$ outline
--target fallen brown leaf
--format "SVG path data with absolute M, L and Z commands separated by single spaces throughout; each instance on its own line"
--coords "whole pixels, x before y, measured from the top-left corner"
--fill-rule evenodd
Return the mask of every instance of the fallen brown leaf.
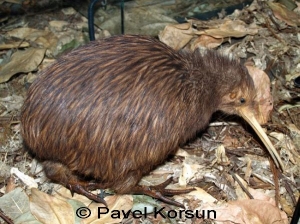
M 43 36 L 49 32 L 49 31 L 35 29 L 31 28 L 24 27 L 22 28 L 17 28 L 6 33 L 7 36 L 13 37 L 21 39 L 27 39 L 25 40 L 35 41 L 37 37 Z
M 159 33 L 159 40 L 176 50 L 178 50 L 182 48 L 193 38 L 193 34 L 194 32 L 190 23 L 186 23 L 182 24 L 175 24 L 167 25 L 163 31 Z
M 111 195 L 113 196 L 109 196 L 105 197 L 105 201 L 107 202 L 108 207 L 107 209 L 104 205 L 100 206 L 99 205 L 98 203 L 94 203 L 89 206 L 92 215 L 86 219 L 84 219 L 82 223 L 93 223 L 102 224 L 118 223 L 122 221 L 124 217 L 124 213 L 126 214 L 132 208 L 133 204 L 133 200 L 131 195 Z M 99 208 L 102 213 L 109 211 L 105 214 L 101 214 L 98 217 L 99 213 Z
M 30 203 L 30 208 L 31 212 L 40 222 L 44 223 L 59 224 L 70 223 L 74 223 L 75 217 L 74 219 L 75 214 L 71 205 L 67 202 L 63 200 L 59 199 L 55 197 L 42 192 L 35 188 L 31 188 Z
M 205 34 L 211 36 L 215 38 L 236 37 L 242 37 L 248 35 L 254 35 L 258 32 L 258 28 L 254 25 L 253 27 L 248 25 L 244 22 L 240 20 L 236 20 L 224 19 L 225 20 L 220 20 L 219 25 L 211 28 L 211 27 L 207 29 L 195 32 L 195 34 L 200 35 Z
M 192 47 L 190 47 L 192 51 L 200 47 L 204 47 L 212 49 L 213 48 L 215 48 L 219 46 L 223 43 L 223 38 L 216 38 L 206 35 L 203 34 L 192 41 L 191 46 Z
M 257 121 L 261 124 L 265 124 L 268 120 L 271 112 L 273 108 L 273 98 L 271 94 L 270 87 L 270 80 L 267 74 L 263 71 L 251 65 L 246 65 L 247 68 L 249 73 L 252 78 L 253 79 L 256 90 L 256 99 L 255 99 L 258 103 L 258 108 L 254 108 L 257 110 L 255 114 L 256 116 Z
M 20 41 L 16 42 L 17 41 L 11 42 L 13 41 L 6 43 L 1 43 L 0 46 L 0 50 L 10 49 L 15 48 L 25 48 L 30 46 L 30 44 L 29 43 L 24 41 Z
M 38 65 L 42 62 L 46 49 L 42 48 L 30 48 L 23 51 L 18 51 L 12 55 L 11 60 L 0 69 L 0 83 L 6 82 L 7 81 L 14 75 L 21 72 L 26 73 L 30 72 L 37 69 Z
M 216 219 L 213 220 L 219 223 L 225 223 L 254 224 L 252 223 L 259 224 L 274 223 L 287 224 L 288 220 L 287 215 L 278 208 L 268 202 L 260 200 L 254 199 L 245 199 L 243 200 L 231 201 L 226 204 L 220 206 L 211 204 L 206 204 L 200 208 L 206 211 L 211 210 L 216 210 Z
M 82 223 L 95 223 L 99 224 L 106 223 L 118 223 L 122 221 L 124 217 L 122 210 L 126 213 L 132 208 L 133 204 L 133 199 L 131 195 L 119 195 L 105 196 L 105 200 L 108 206 L 109 211 L 106 210 L 105 205 L 98 203 L 93 202 L 89 199 L 84 196 L 75 193 L 74 196 L 71 195 L 70 190 L 62 186 L 55 195 L 56 198 L 63 200 L 75 200 L 79 201 L 84 204 L 90 209 L 90 215 L 87 219 L 82 219 Z M 112 217 L 112 210 L 120 211 L 120 218 Z M 108 212 L 105 214 L 100 214 L 100 217 L 98 217 L 99 212 L 99 208 L 102 213 Z
M 276 18 L 283 21 L 289 25 L 291 26 L 295 26 L 295 27 L 300 25 L 300 16 L 294 12 L 293 11 L 289 11 L 286 7 L 279 3 L 269 2 L 267 2 L 269 6 L 272 10 Z

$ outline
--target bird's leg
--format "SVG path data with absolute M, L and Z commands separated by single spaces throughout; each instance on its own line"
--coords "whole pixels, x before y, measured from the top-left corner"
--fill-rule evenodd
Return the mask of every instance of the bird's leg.
M 91 189 L 94 189 L 101 188 L 100 184 L 95 183 L 81 180 L 75 175 L 65 166 L 63 164 L 51 161 L 44 161 L 43 164 L 44 170 L 48 178 L 67 187 L 71 192 L 71 194 L 77 193 L 83 195 L 92 200 L 96 202 L 101 203 L 107 206 L 107 204 L 104 199 L 88 191 Z
M 137 194 L 144 194 L 160 200 L 169 204 L 170 204 L 183 208 L 185 208 L 183 204 L 180 203 L 166 197 L 164 196 L 170 196 L 182 194 L 191 192 L 191 191 L 195 190 L 194 188 L 184 189 L 176 189 L 178 190 L 172 189 L 166 189 L 165 187 L 171 183 L 172 179 L 173 178 L 169 178 L 169 179 L 162 183 L 158 185 L 152 186 L 139 185 L 135 186 L 132 190 L 132 193 Z

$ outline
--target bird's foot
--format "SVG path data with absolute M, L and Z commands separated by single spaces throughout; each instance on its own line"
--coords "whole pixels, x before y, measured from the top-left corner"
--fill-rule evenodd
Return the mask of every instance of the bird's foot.
M 178 207 L 185 208 L 184 205 L 169 198 L 165 197 L 166 196 L 170 196 L 182 194 L 191 192 L 191 191 L 195 190 L 194 188 L 182 189 L 166 189 L 165 187 L 171 183 L 172 182 L 172 178 L 169 178 L 169 179 L 162 183 L 158 185 L 152 186 L 138 185 L 133 188 L 133 193 L 138 194 L 144 194 L 160 200 L 166 203 L 177 206 Z
M 93 183 L 88 183 L 87 186 L 84 186 L 78 183 L 74 183 L 74 184 L 69 183 L 68 185 L 67 183 L 67 188 L 71 191 L 72 197 L 74 193 L 77 193 L 85 196 L 91 200 L 95 201 L 95 202 L 104 204 L 107 208 L 107 204 L 106 201 L 102 198 L 104 197 L 100 197 L 88 191 L 88 188 L 89 190 L 91 186 L 93 186 L 92 189 L 95 189 Z

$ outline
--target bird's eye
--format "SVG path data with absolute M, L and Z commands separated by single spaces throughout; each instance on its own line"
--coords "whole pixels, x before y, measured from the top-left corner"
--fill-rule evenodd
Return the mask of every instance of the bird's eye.
M 240 98 L 240 103 L 244 104 L 246 101 L 244 98 Z

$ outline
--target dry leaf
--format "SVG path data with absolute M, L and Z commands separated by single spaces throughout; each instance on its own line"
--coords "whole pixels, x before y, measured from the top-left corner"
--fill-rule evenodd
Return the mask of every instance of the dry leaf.
M 75 193 L 72 195 L 70 190 L 62 186 L 60 186 L 60 188 L 53 193 L 53 197 L 54 196 L 63 200 L 74 200 L 79 201 L 88 206 L 92 201 L 85 196 L 80 194 Z M 99 192 L 93 191 L 93 193 L 97 194 Z
M 34 48 L 30 48 L 23 51 L 18 51 L 12 55 L 11 60 L 0 69 L 0 83 L 6 82 L 7 81 L 14 75 L 18 73 L 27 73 L 37 69 L 38 66 L 42 61 L 44 57 L 45 51 L 47 49 Z
M 75 214 L 72 207 L 69 203 L 65 201 L 52 196 L 40 191 L 35 188 L 31 188 L 30 203 L 30 208 L 31 212 L 37 219 L 43 223 L 56 224 L 54 223 L 61 224 L 65 224 L 74 223 L 75 218 Z
M 89 199 L 82 195 L 74 193 L 74 196 L 71 195 L 70 190 L 64 187 L 61 187 L 54 196 L 58 199 L 64 200 L 68 199 L 74 201 L 79 201 L 84 204 L 89 209 L 90 215 L 87 219 L 82 219 L 82 223 L 95 223 L 99 224 L 104 223 L 119 223 L 123 218 L 122 209 L 125 214 L 132 208 L 133 204 L 133 199 L 131 195 L 119 195 L 105 196 L 105 200 L 108 206 L 109 212 L 106 208 L 104 204 L 98 203 L 93 202 Z M 113 209 L 120 211 L 120 218 L 111 217 Z M 98 208 L 101 208 L 100 211 L 108 214 L 102 214 L 98 218 Z
M 36 43 L 37 44 L 42 47 L 50 50 L 51 53 L 55 51 L 57 47 L 58 41 L 58 39 L 52 32 L 44 30 L 40 30 L 29 28 L 18 28 L 11 31 L 7 32 L 7 35 L 13 37 L 15 37 L 21 39 L 29 40 Z
M 252 27 L 240 20 L 235 20 L 225 19 L 220 21 L 218 26 L 214 25 L 214 27 L 199 31 L 195 32 L 195 34 L 201 35 L 203 34 L 211 36 L 215 38 L 235 37 L 239 38 L 248 35 L 254 35 L 258 32 L 258 28 L 256 27 Z
M 268 202 L 260 200 L 254 199 L 247 199 L 243 200 L 231 201 L 226 204 L 220 206 L 211 204 L 206 204 L 200 208 L 206 211 L 211 210 L 216 210 L 216 217 L 213 221 L 221 222 L 222 224 L 226 223 L 253 224 L 253 223 L 258 224 L 274 223 L 287 224 L 288 220 L 287 215 L 278 208 Z
M 300 25 L 300 16 L 294 12 L 293 11 L 289 11 L 286 7 L 279 3 L 269 2 L 267 2 L 269 6 L 272 10 L 276 18 L 285 22 L 289 25 L 291 26 L 295 26 L 295 27 Z
M 216 219 L 213 220 L 217 223 L 235 223 L 246 224 L 259 223 L 263 224 L 268 223 L 288 223 L 287 215 L 285 213 L 275 206 L 275 201 L 271 198 L 267 196 L 263 193 L 257 190 L 251 189 L 253 188 L 248 188 L 249 192 L 256 199 L 244 199 L 235 201 L 231 201 L 227 203 L 220 205 L 216 205 L 209 203 L 204 204 L 200 209 L 207 210 L 216 210 Z M 241 178 L 239 178 L 242 182 L 246 185 L 245 181 Z
M 198 187 L 195 187 L 195 190 L 187 194 L 189 195 L 196 196 L 194 197 L 204 202 L 205 203 L 213 203 L 217 201 L 217 199 L 212 196 L 203 189 Z
M 29 207 L 29 201 L 28 196 L 27 196 L 22 188 L 19 187 L 14 190 L 0 197 L 0 209 L 8 216 L 12 219 L 14 223 L 18 224 L 19 223 L 30 223 L 34 224 L 39 223 L 30 212 Z
M 245 221 L 248 221 L 248 223 L 263 223 L 261 224 L 270 223 L 288 223 L 288 219 L 285 213 L 283 212 L 278 208 L 272 205 L 268 202 L 267 202 L 260 200 L 253 199 L 251 200 L 240 200 L 232 202 L 228 202 L 231 204 L 243 208 L 243 216 Z
M 211 48 L 218 46 L 224 41 L 224 38 L 231 37 L 242 37 L 249 34 L 252 35 L 256 34 L 258 32 L 258 28 L 256 26 L 246 25 L 243 21 L 239 20 L 233 20 L 226 19 L 222 20 L 214 20 L 210 22 L 206 22 L 192 20 L 188 23 L 180 24 L 173 24 L 166 26 L 164 30 L 159 34 L 159 39 L 166 44 L 176 50 L 180 49 L 187 45 L 190 40 L 195 37 L 200 36 L 191 43 L 191 50 L 193 50 L 199 46 L 203 46 Z M 200 23 L 196 26 L 203 29 L 198 31 L 192 28 L 192 23 Z M 205 23 L 205 29 L 201 27 L 201 23 Z M 206 27 L 209 27 L 208 30 Z
M 19 41 L 17 42 L 1 43 L 0 46 L 0 50 L 3 50 L 15 48 L 25 48 L 30 46 L 28 42 L 23 41 Z
M 12 167 L 11 170 L 11 174 L 14 175 L 20 179 L 29 189 L 32 188 L 37 188 L 38 186 L 38 185 L 34 180 L 33 178 L 19 171 L 18 168 Z
M 202 34 L 204 35 L 202 35 L 195 39 L 191 42 L 191 47 L 189 48 L 193 51 L 198 48 L 200 47 L 211 48 L 209 49 L 215 48 L 219 46 L 223 43 L 223 38 L 216 38 L 206 35 Z
M 178 181 L 180 187 L 181 186 L 186 187 L 188 182 L 194 177 L 195 173 L 199 172 L 198 171 L 202 166 L 198 164 L 187 164 L 185 160 L 182 165 L 183 165 L 182 171 Z
M 183 24 L 173 24 L 166 26 L 164 30 L 160 32 L 159 37 L 160 41 L 161 41 L 166 44 L 172 48 L 176 50 L 178 50 L 184 47 L 193 37 L 193 31 L 192 27 L 190 23 L 185 23 Z
M 108 208 L 107 208 L 103 205 L 98 203 L 94 203 L 89 206 L 89 208 L 91 212 L 91 216 L 86 219 L 82 220 L 82 223 L 93 223 L 102 224 L 118 223 L 122 221 L 124 217 L 124 214 L 131 214 L 127 212 L 132 208 L 133 204 L 133 200 L 131 195 L 112 195 L 114 196 L 109 196 L 105 197 L 105 201 L 107 202 Z M 99 210 L 99 209 L 100 207 L 100 212 L 103 213 L 98 216 Z
M 252 78 L 253 79 L 256 90 L 256 99 L 255 99 L 258 104 L 258 108 L 254 108 L 257 110 L 255 114 L 257 121 L 261 124 L 266 124 L 268 120 L 271 112 L 273 108 L 273 98 L 271 94 L 270 87 L 270 80 L 267 74 L 263 71 L 258 68 L 255 67 L 250 65 L 246 65 L 247 68 L 249 73 Z
M 229 165 L 230 163 L 230 161 L 226 155 L 225 149 L 224 145 L 219 145 L 215 151 L 215 153 L 216 159 L 211 163 L 217 162 L 218 164 Z
M 21 39 L 27 39 L 25 40 L 35 41 L 37 37 L 43 36 L 50 31 L 40 30 L 31 28 L 27 28 L 25 27 L 23 28 L 17 28 L 6 33 L 7 36 L 14 37 Z

